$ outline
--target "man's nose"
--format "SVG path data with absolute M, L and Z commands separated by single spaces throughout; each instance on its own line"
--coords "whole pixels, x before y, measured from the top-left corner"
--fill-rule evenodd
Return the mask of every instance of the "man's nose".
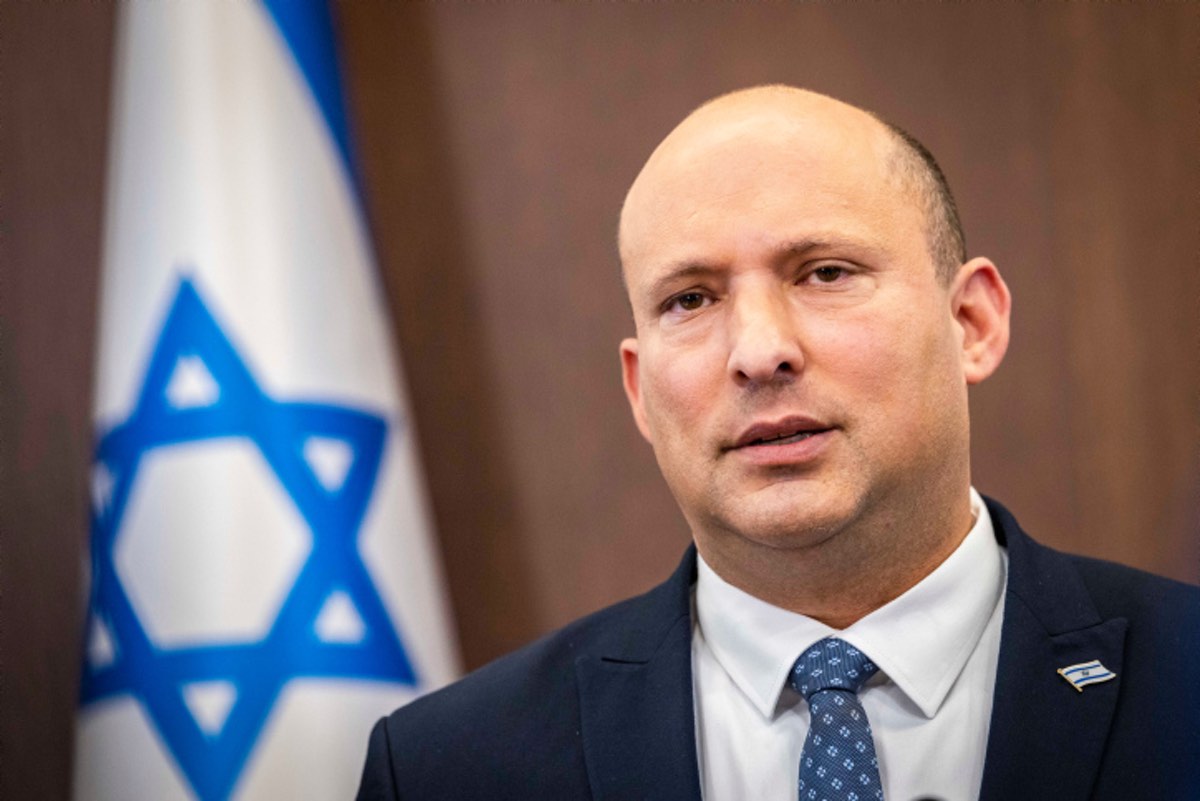
M 730 332 L 731 338 L 728 371 L 739 385 L 758 385 L 795 379 L 803 369 L 804 359 L 795 312 L 785 292 L 774 289 L 760 289 L 735 300 L 733 304 Z

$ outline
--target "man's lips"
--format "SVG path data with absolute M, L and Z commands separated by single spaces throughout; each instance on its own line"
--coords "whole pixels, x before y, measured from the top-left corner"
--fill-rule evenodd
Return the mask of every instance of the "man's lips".
M 744 430 L 725 450 L 735 450 L 752 447 L 764 446 L 768 447 L 792 444 L 831 430 L 835 427 L 825 422 L 802 416 L 791 416 L 780 420 L 755 424 Z

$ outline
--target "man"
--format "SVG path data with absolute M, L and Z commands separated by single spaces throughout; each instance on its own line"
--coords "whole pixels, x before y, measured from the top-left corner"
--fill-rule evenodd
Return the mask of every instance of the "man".
M 1009 293 L 994 264 L 966 256 L 954 205 L 939 169 L 919 142 L 865 112 L 815 93 L 784 87 L 759 87 L 718 98 L 692 113 L 656 149 L 628 192 L 620 223 L 620 254 L 638 336 L 620 343 L 624 383 L 634 416 L 692 530 L 695 546 L 671 579 L 646 595 L 599 612 L 391 715 L 374 729 L 359 798 L 848 799 L 1200 799 L 1200 690 L 1192 669 L 1200 650 L 1200 590 L 1113 565 L 1059 554 L 1028 540 L 1009 513 L 971 490 L 967 388 L 995 371 L 1008 347 Z

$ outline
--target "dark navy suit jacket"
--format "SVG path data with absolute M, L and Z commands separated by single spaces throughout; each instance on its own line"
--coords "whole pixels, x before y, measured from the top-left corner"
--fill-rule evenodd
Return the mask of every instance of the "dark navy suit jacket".
M 402 799 L 671 799 L 700 801 L 693 713 L 690 594 L 695 575 L 695 554 L 691 549 L 668 581 L 647 593 L 589 616 L 393 713 L 373 728 L 359 801 Z M 1200 800 L 1200 589 L 1109 563 L 1059 553 L 1031 541 L 1003 506 L 987 501 L 998 538 L 1008 549 L 1009 573 L 994 703 L 980 798 L 984 801 Z M 1054 671 L 1058 668 L 1099 658 L 1118 678 L 1077 691 Z

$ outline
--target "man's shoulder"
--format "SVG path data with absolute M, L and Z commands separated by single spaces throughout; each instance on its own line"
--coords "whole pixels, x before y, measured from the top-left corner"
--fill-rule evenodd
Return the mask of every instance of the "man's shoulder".
M 1139 637 L 1165 637 L 1176 643 L 1187 641 L 1200 651 L 1200 587 L 1195 586 L 1111 561 L 1060 551 L 1037 542 L 1024 532 L 1010 512 L 992 499 L 987 500 L 1000 540 L 1009 548 L 1011 570 L 1018 571 L 1010 576 L 1009 592 L 1045 610 L 1051 603 L 1070 617 L 1070 612 L 1061 608 L 1075 604 L 1082 595 L 1072 591 L 1073 586 L 1082 589 L 1099 619 L 1124 618 Z
M 1198 749 L 1194 735 L 1200 715 L 1200 686 L 1194 679 L 1192 666 L 1200 656 L 1200 588 L 1108 561 L 1061 552 L 1031 540 L 1004 506 L 986 499 L 999 542 L 1007 547 L 1009 571 L 988 749 L 984 798 L 1080 796 L 1100 798 L 1196 798 Z M 1069 690 L 1062 669 L 1094 661 L 1111 673 Z
M 477 798 L 574 798 L 588 795 L 590 778 L 584 763 L 584 693 L 579 676 L 582 662 L 593 675 L 598 663 L 607 662 L 621 670 L 666 655 L 664 662 L 685 673 L 690 662 L 690 589 L 695 572 L 695 552 L 690 549 L 677 570 L 667 581 L 646 593 L 595 612 L 477 670 L 449 686 L 411 702 L 378 723 L 372 733 L 359 799 L 392 799 L 398 797 Z M 687 675 L 680 675 L 677 683 L 690 683 Z
M 1191 625 L 1187 630 L 1194 638 L 1200 637 L 1200 587 L 1188 584 L 1114 562 L 1078 555 L 1067 555 L 1079 573 L 1090 592 L 1100 614 L 1104 617 L 1123 617 L 1140 622 L 1159 621 L 1168 626 Z
M 635 661 L 647 659 L 661 646 L 670 631 L 678 625 L 690 625 L 688 592 L 695 573 L 695 552 L 690 548 L 674 574 L 665 582 L 640 595 L 618 602 L 577 620 L 478 669 L 455 682 L 394 711 L 388 719 L 388 726 L 428 731 L 430 727 L 444 728 L 448 721 L 460 719 L 478 720 L 481 714 L 498 716 L 497 725 L 513 725 L 530 719 L 530 705 L 541 705 L 575 696 L 575 664 L 582 659 L 609 659 Z

